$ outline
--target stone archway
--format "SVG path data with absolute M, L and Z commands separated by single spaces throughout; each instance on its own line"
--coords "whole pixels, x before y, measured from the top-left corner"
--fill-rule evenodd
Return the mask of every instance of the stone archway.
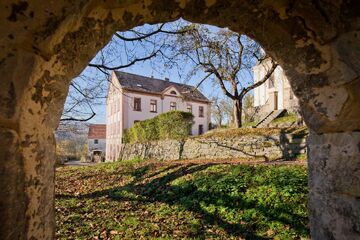
M 57 126 L 71 79 L 81 71 L 100 48 L 108 41 L 115 30 L 125 30 L 144 23 L 164 22 L 183 17 L 190 21 L 229 27 L 233 30 L 244 33 L 257 40 L 284 68 L 290 80 L 293 89 L 300 101 L 304 118 L 311 131 L 309 151 L 310 219 L 312 239 L 354 239 L 360 237 L 360 69 L 359 60 L 360 56 L 359 31 L 360 26 L 359 7 L 355 0 L 331 1 L 289 1 L 184 0 L 172 1 L 167 0 L 89 1 L 31 1 L 3 0 L 0 9 L 0 49 L 0 134 L 1 138 L 0 153 L 0 223 L 0 239 L 52 239 L 54 231 L 54 142 L 53 131 Z

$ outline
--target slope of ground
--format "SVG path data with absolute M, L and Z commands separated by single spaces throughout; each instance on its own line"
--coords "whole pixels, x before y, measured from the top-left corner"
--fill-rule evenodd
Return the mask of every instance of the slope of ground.
M 57 239 L 274 239 L 297 239 L 309 237 L 306 205 L 307 201 L 307 179 L 306 166 L 295 164 L 269 164 L 243 165 L 238 162 L 222 161 L 198 161 L 146 162 L 137 161 L 112 163 L 88 167 L 65 167 L 57 169 L 56 184 L 56 218 L 57 226 L 56 235 Z
M 306 127 L 291 127 L 287 128 L 232 128 L 214 129 L 209 131 L 202 135 L 194 136 L 190 137 L 193 138 L 229 138 L 247 135 L 264 135 L 262 136 L 276 135 L 281 133 L 286 134 L 297 134 L 301 133 L 307 135 L 308 131 Z

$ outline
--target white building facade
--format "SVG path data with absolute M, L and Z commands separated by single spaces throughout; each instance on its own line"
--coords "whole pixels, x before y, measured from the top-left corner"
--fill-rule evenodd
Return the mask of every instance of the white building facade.
M 124 129 L 128 129 L 136 122 L 152 118 L 159 114 L 173 110 L 187 111 L 193 113 L 194 117 L 194 123 L 192 127 L 192 135 L 196 135 L 204 133 L 209 130 L 210 118 L 211 102 L 202 94 L 198 90 L 191 86 L 163 80 L 122 72 L 114 71 L 108 93 L 106 108 L 107 114 L 107 128 L 106 137 L 107 141 L 106 156 L 106 161 L 114 161 L 118 159 L 120 152 L 123 136 Z
M 290 112 L 295 112 L 298 106 L 298 100 L 294 95 L 288 80 L 282 68 L 278 66 L 270 77 L 265 83 L 254 89 L 254 107 L 258 109 L 259 113 L 258 116 L 263 116 L 275 110 L 286 109 Z M 269 61 L 264 62 L 264 63 L 257 65 L 253 68 L 254 82 L 258 82 L 265 76 L 268 71 L 270 67 Z

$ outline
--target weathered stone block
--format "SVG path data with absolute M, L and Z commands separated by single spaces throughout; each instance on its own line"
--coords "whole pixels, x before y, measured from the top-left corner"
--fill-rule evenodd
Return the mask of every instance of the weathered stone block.
M 318 135 L 312 132 L 308 139 L 309 147 L 308 159 L 310 196 L 309 194 L 309 207 L 312 237 L 315 239 L 360 239 L 360 132 L 355 132 L 351 133 L 335 133 Z
M 26 222 L 25 211 L 26 207 L 25 202 L 26 201 L 24 189 L 25 182 L 24 181 L 25 176 L 24 171 L 23 160 L 21 154 L 18 150 L 19 146 L 18 134 L 13 130 L 1 128 L 0 129 L 1 142 L 0 147 L 0 192 L 0 239 L 21 239 L 25 237 L 25 232 Z

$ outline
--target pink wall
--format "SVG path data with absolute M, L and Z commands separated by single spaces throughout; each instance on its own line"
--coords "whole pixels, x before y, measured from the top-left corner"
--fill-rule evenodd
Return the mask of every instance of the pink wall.
M 118 81 L 115 75 L 113 73 L 112 80 L 113 84 L 110 85 L 107 101 L 106 111 L 107 109 L 107 138 L 106 161 L 115 161 L 118 157 L 123 133 L 123 129 L 131 128 L 135 121 L 140 121 L 152 118 L 164 112 L 170 111 L 170 103 L 175 101 L 178 110 L 187 111 L 187 106 L 189 103 L 192 107 L 192 112 L 194 116 L 194 123 L 192 129 L 192 135 L 198 135 L 199 125 L 202 125 L 204 132 L 208 131 L 208 127 L 210 122 L 210 107 L 209 103 L 190 101 L 184 101 L 178 91 L 174 88 L 170 88 L 162 95 L 153 95 L 135 92 L 131 92 L 121 89 Z M 134 111 L 134 98 L 141 98 L 141 111 Z M 150 112 L 150 100 L 157 100 L 157 113 Z M 199 117 L 199 106 L 203 106 L 204 110 L 204 117 Z M 171 90 L 177 92 L 176 96 L 170 94 Z

